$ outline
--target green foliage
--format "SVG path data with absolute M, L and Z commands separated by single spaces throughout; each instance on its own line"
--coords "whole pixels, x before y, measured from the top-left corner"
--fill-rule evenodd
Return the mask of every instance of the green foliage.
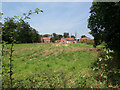
M 27 14 L 25 13 L 23 13 L 23 17 L 15 16 L 11 18 L 9 17 L 5 18 L 5 23 L 3 24 L 2 31 L 3 29 L 2 34 L 3 40 L 8 42 L 9 43 L 13 42 L 11 41 L 11 37 L 12 39 L 13 37 L 16 42 L 17 43 L 27 43 L 38 42 L 39 38 L 39 35 L 37 31 L 31 27 L 30 26 L 27 21 L 26 23 L 25 21 L 26 19 L 30 19 L 30 15 L 34 14 L 35 13 L 43 12 L 43 11 L 38 9 L 37 7 L 34 11 L 30 10 Z
M 86 35 L 82 35 L 81 38 L 87 37 L 86 36 Z
M 17 35 L 16 39 L 17 43 L 29 43 L 38 42 L 39 40 L 39 35 L 37 31 L 31 27 L 30 26 L 28 23 L 22 22 L 24 23 L 21 23 L 20 27 L 17 28 Z
M 50 37 L 50 35 L 48 34 L 44 34 L 43 37 Z
M 69 38 L 69 33 L 67 33 L 65 32 L 63 36 L 65 37 L 63 38 Z
M 82 42 L 81 40 L 81 43 L 85 43 L 87 42 L 83 40 Z
M 76 38 L 73 34 L 71 37 L 72 38 Z
M 120 74 L 120 69 L 119 71 L 117 64 L 113 61 L 115 61 L 114 58 L 114 52 L 108 49 L 103 49 L 99 56 L 98 60 L 95 62 L 92 68 L 93 68 L 93 71 L 97 74 L 94 74 L 95 79 L 99 81 L 98 85 L 98 89 L 101 82 L 103 84 L 107 87 L 114 87 L 112 88 L 116 87 L 114 88 L 119 88 L 119 86 L 120 78 L 119 80 Z
M 5 41 L 9 43 L 12 42 L 12 38 L 15 38 L 15 29 L 17 28 L 17 24 L 16 24 L 14 19 L 12 18 L 5 18 L 5 23 L 3 24 L 2 31 L 2 37 L 3 41 Z
M 54 40 L 59 40 L 64 36 L 54 33 L 52 35 L 51 41 L 54 42 L 56 41 Z
M 106 47 L 111 49 L 112 50 L 119 52 L 120 50 L 119 44 L 120 42 L 120 27 L 119 23 L 120 19 L 120 2 L 108 2 L 110 3 L 104 2 L 105 3 L 97 2 L 93 2 L 93 3 L 90 9 L 90 13 L 91 13 L 90 17 L 88 21 L 89 25 L 88 23 L 88 28 L 90 28 L 91 32 L 90 32 L 94 37 L 95 42 L 95 46 L 101 44 L 104 40 L 106 44 Z
M 15 43 L 27 43 L 38 42 L 39 38 L 39 35 L 37 31 L 31 27 L 30 26 L 29 24 L 23 21 L 22 22 L 18 22 L 10 18 L 7 18 L 7 19 L 4 24 L 2 29 L 3 29 L 2 39 L 5 41 L 8 41 L 6 42 L 11 43 L 12 42 L 11 38 L 15 38 L 13 39 L 17 42 Z
M 104 65 L 103 71 L 102 69 L 103 74 L 101 74 L 101 82 L 103 79 L 103 81 L 107 80 L 107 85 L 114 87 L 114 86 L 117 87 L 119 86 L 120 79 L 117 78 L 120 77 L 119 68 L 120 70 L 120 49 L 119 45 L 120 41 L 120 27 L 119 23 L 120 19 L 120 2 L 108 2 L 110 3 L 93 2 L 91 9 L 90 7 L 91 12 L 90 10 L 91 15 L 88 21 L 89 22 L 88 27 L 91 30 L 90 35 L 91 33 L 94 37 L 95 44 L 93 45 L 96 46 L 102 43 L 103 42 L 105 42 L 105 45 L 107 49 L 110 49 L 109 52 L 108 50 L 104 51 L 105 53 L 106 54 L 102 55 L 102 59 L 100 58 L 98 62 L 95 64 L 98 64 L 97 68 L 98 72 Z M 113 50 L 112 52 L 110 50 L 112 50 Z M 96 70 L 95 68 L 94 70 Z M 116 78 L 118 79 L 115 79 Z
M 77 81 L 76 79 L 77 84 L 76 88 L 86 88 L 86 85 L 88 80 L 88 76 L 86 74 L 85 76 L 81 76 Z

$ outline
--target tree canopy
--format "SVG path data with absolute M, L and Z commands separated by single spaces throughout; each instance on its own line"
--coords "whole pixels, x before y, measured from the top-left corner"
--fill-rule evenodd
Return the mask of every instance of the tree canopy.
M 3 29 L 2 39 L 7 42 L 9 43 L 13 42 L 12 41 L 11 37 L 13 37 L 17 44 L 18 43 L 29 43 L 38 42 L 39 36 L 38 32 L 34 29 L 31 27 L 30 26 L 27 22 L 21 21 L 23 22 L 17 22 L 13 19 L 11 18 L 7 18 L 4 24 L 3 23 L 2 31 Z
M 27 13 L 23 13 L 23 17 L 16 16 L 12 17 L 9 17 L 5 18 L 5 21 L 2 28 L 2 37 L 3 41 L 5 41 L 9 43 L 15 42 L 18 43 L 29 43 L 38 42 L 39 36 L 38 32 L 29 25 L 28 22 L 25 22 L 26 19 L 30 19 L 30 15 L 34 14 L 35 13 L 43 12 L 43 11 L 37 8 L 33 11 L 31 10 Z
M 65 32 L 63 36 L 65 37 L 63 38 L 69 38 L 69 33 L 67 33 Z
M 86 35 L 82 35 L 81 38 L 88 37 Z
M 120 51 L 120 45 L 119 47 L 120 41 L 120 2 L 108 2 L 110 3 L 104 2 L 105 3 L 101 2 L 93 2 L 91 7 L 90 10 L 91 15 L 90 16 L 88 20 L 88 27 L 91 31 L 90 34 L 92 34 L 94 38 L 95 42 L 95 46 L 99 45 L 100 44 L 104 41 L 106 43 L 106 47 L 111 49 L 112 50 L 116 51 Z
M 54 42 L 56 41 L 54 40 L 60 40 L 63 36 L 59 34 L 53 33 L 52 36 L 51 41 Z

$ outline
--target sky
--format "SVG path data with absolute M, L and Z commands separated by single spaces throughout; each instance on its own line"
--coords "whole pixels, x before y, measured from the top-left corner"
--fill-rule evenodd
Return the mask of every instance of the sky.
M 77 38 L 79 38 L 82 36 L 80 35 L 85 35 L 93 39 L 93 37 L 88 33 L 90 32 L 89 28 L 87 28 L 88 23 L 88 19 L 90 15 L 89 11 L 92 4 L 92 2 L 2 2 L 2 12 L 4 13 L 3 18 L 8 17 L 12 17 L 16 15 L 17 16 L 22 16 L 23 13 L 27 13 L 30 10 L 35 10 L 33 9 L 38 8 L 44 11 L 42 12 L 44 13 L 36 14 L 32 15 L 30 20 L 27 20 L 28 23 L 40 33 L 38 34 L 53 34 L 51 33 L 64 34 L 62 33 L 67 32 L 71 35 L 75 35 L 76 32 L 77 34 Z

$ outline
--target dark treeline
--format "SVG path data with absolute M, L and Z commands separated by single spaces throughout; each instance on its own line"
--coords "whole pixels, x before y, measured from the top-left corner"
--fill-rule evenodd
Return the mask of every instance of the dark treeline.
M 17 43 L 35 43 L 40 42 L 40 38 L 43 37 L 51 37 L 51 41 L 54 42 L 56 41 L 54 40 L 59 40 L 63 37 L 66 38 L 71 38 L 69 37 L 74 38 L 76 37 L 74 35 L 70 36 L 69 33 L 65 32 L 63 35 L 54 33 L 53 34 L 49 34 L 39 35 L 37 30 L 36 30 L 29 25 L 29 23 L 24 21 L 20 22 L 15 21 L 15 19 L 11 18 L 6 18 L 4 23 L 2 27 L 2 40 L 8 42 L 6 43 L 11 43 L 12 41 L 11 37 L 12 38 L 14 38 L 16 44 Z
M 24 21 L 20 22 L 16 22 L 14 19 L 10 18 L 6 18 L 5 21 L 4 25 L 3 23 L 2 32 L 2 40 L 8 42 L 6 43 L 11 43 L 12 41 L 11 37 L 12 38 L 14 38 L 16 44 L 17 43 L 32 43 L 40 41 L 39 40 L 39 35 L 37 31 L 31 27 L 28 23 Z

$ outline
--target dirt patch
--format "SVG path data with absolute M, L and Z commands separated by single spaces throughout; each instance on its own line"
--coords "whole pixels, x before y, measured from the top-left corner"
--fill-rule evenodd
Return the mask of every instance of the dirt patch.
M 46 50 L 41 53 L 41 56 L 44 56 L 52 54 L 56 56 L 57 56 L 58 52 L 57 49 L 49 49 L 51 50 Z
M 85 50 L 90 51 L 97 51 L 97 49 L 95 48 L 86 48 L 76 47 L 70 48 L 66 48 L 60 47 L 62 48 L 56 48 L 48 50 L 46 50 L 42 52 L 41 51 L 41 56 L 45 56 L 51 54 L 55 55 L 56 57 L 58 53 L 61 52 L 66 51 L 64 52 L 77 51 Z M 96 53 L 93 54 L 96 56 Z
M 39 55 L 38 53 L 35 53 L 29 56 L 30 57 L 31 57 Z
M 78 47 L 74 47 L 72 48 L 65 48 L 64 50 L 68 52 L 69 51 L 79 51 L 83 50 L 92 51 L 97 51 L 99 49 L 93 48 L 86 48 Z
M 100 48 L 90 48 L 76 47 L 71 47 L 73 48 L 65 47 L 61 47 L 59 48 L 53 48 L 48 50 L 44 50 L 44 51 L 38 53 L 38 52 L 31 55 L 29 56 L 31 57 L 40 55 L 38 56 L 45 56 L 49 55 L 47 56 L 53 55 L 57 56 L 59 52 L 60 53 L 64 52 L 77 51 L 85 50 L 90 51 L 95 51 L 94 54 L 95 57 L 97 53 L 96 54 L 96 50 L 98 53 L 98 49 Z M 69 44 L 55 44 L 58 46 L 62 45 L 66 46 Z M 28 50 L 32 50 L 34 48 L 32 47 Z M 29 48 L 26 48 L 23 50 L 27 49 Z M 76 60 L 77 59 L 73 60 L 76 61 Z
M 67 44 L 63 44 L 59 43 L 59 44 L 52 45 L 55 46 L 70 46 Z

